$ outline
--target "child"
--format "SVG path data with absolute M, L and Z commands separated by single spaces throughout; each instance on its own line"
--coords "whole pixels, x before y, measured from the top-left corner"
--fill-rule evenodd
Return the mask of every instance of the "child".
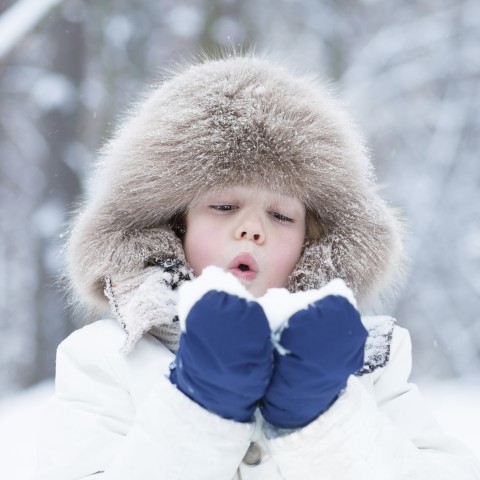
M 396 281 L 402 258 L 399 222 L 377 193 L 365 148 L 335 101 L 312 79 L 294 76 L 265 59 L 252 56 L 233 56 L 190 66 L 156 89 L 104 150 L 97 174 L 95 192 L 76 220 L 67 244 L 69 273 L 75 295 L 86 304 L 104 311 L 108 299 L 116 318 L 98 321 L 73 333 L 58 348 L 56 390 L 47 415 L 48 430 L 42 443 L 36 479 L 60 480 L 98 478 L 121 480 L 186 479 L 357 479 L 480 480 L 478 461 L 461 443 L 443 434 L 412 384 L 407 383 L 411 365 L 409 335 L 389 317 L 360 317 L 359 313 L 375 303 Z

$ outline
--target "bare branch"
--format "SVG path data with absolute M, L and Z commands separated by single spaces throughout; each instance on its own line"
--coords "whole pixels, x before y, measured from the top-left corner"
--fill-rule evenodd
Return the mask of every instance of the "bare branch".
M 4 59 L 15 46 L 55 7 L 60 4 L 64 0 L 19 0 L 6 11 L 0 18 L 0 60 Z

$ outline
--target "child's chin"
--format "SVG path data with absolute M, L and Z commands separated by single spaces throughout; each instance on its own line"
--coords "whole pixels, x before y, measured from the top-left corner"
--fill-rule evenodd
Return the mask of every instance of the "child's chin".
M 256 298 L 262 297 L 266 292 L 267 288 L 263 286 L 258 282 L 258 278 L 256 272 L 253 276 L 248 274 L 254 272 L 242 272 L 238 270 L 229 270 L 245 288 L 251 294 Z
M 266 292 L 267 290 L 266 288 L 259 285 L 255 284 L 255 282 L 241 281 L 242 283 L 245 287 L 255 298 L 259 298 L 263 296 Z

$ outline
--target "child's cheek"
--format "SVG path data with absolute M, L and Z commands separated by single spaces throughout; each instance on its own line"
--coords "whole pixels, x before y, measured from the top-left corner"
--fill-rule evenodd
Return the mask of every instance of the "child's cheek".
M 205 267 L 210 265 L 223 266 L 218 264 L 218 251 L 219 251 L 216 240 L 209 229 L 199 228 L 197 225 L 189 230 L 187 226 L 187 233 L 185 238 L 184 247 L 185 255 L 188 263 L 192 268 L 196 276 L 200 275 Z

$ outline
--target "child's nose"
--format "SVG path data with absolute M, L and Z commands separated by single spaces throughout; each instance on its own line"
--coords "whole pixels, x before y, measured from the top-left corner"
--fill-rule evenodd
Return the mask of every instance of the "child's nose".
M 243 220 L 238 226 L 235 232 L 235 238 L 238 240 L 250 240 L 254 242 L 259 245 L 263 244 L 265 239 L 265 235 L 263 227 L 260 220 L 252 218 L 248 218 Z

